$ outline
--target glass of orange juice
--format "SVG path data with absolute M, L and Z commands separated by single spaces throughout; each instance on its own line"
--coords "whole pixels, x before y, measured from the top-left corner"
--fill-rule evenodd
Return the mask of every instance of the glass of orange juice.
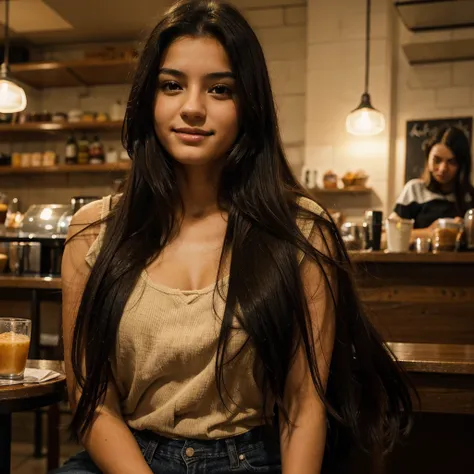
M 31 334 L 31 320 L 27 319 L 13 318 L 0 318 L 0 379 L 15 380 L 22 380 L 24 375 L 29 350 Z

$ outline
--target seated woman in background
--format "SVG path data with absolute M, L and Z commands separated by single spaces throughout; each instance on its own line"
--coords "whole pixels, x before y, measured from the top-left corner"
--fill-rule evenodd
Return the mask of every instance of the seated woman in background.
M 473 206 L 474 198 L 474 189 L 470 183 L 471 163 L 470 144 L 464 132 L 456 127 L 443 127 L 429 140 L 424 143 L 423 147 L 426 157 L 426 164 L 422 178 L 410 180 L 405 186 L 397 200 L 394 211 L 400 218 L 414 219 L 413 238 L 430 236 L 433 230 L 437 225 L 440 218 L 462 218 L 467 210 Z

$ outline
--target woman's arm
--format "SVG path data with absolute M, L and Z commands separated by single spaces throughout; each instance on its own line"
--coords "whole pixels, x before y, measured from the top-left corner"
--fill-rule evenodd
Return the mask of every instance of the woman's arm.
M 436 220 L 429 226 L 425 228 L 423 228 L 413 229 L 411 235 L 411 240 L 413 241 L 417 238 L 419 237 L 424 238 L 431 238 L 434 230 L 438 227 L 438 220 Z M 464 223 L 464 219 L 460 217 L 455 217 L 454 219 L 458 224 L 462 224 Z
M 81 441 L 95 463 L 104 474 L 151 474 L 151 470 L 147 464 L 134 437 L 121 416 L 118 392 L 112 377 L 108 387 L 105 401 L 103 406 L 97 410 L 97 415 L 88 433 Z M 63 315 L 63 331 L 65 363 L 69 398 L 73 411 L 81 394 L 72 371 L 71 358 L 72 336 L 77 313 L 90 270 L 86 262 L 85 257 L 91 244 L 97 236 L 97 230 L 91 228 L 76 236 L 66 245 L 63 258 L 62 267 Z M 68 237 L 72 237 L 80 231 L 88 224 L 97 220 L 100 214 L 100 203 L 94 203 L 81 209 L 72 219 Z
M 282 416 L 280 426 L 280 438 L 283 474 L 320 474 L 325 449 L 326 433 L 326 410 L 313 384 L 303 347 L 300 347 L 290 370 L 286 384 L 284 401 L 290 420 L 295 425 L 288 427 Z M 311 318 L 315 353 L 322 382 L 325 388 L 328 376 L 335 335 L 335 310 L 329 286 L 324 280 L 320 269 L 315 263 L 305 260 L 301 268 L 306 297 Z M 326 244 L 321 231 L 317 230 L 313 236 L 313 245 L 323 253 L 329 254 L 329 248 L 333 246 Z M 335 292 L 334 271 L 328 266 L 324 264 L 324 270 L 328 276 L 331 285 Z M 325 233 L 328 243 L 332 237 Z

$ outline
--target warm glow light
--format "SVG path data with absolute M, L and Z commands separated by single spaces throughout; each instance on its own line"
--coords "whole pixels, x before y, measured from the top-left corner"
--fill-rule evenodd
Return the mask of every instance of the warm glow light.
M 381 133 L 385 127 L 385 120 L 382 113 L 375 109 L 367 107 L 358 108 L 349 114 L 346 120 L 346 128 L 349 133 L 359 136 L 369 136 Z
M 41 219 L 46 221 L 50 219 L 53 213 L 52 209 L 48 207 L 46 207 L 41 211 L 40 218 Z
M 19 86 L 13 82 L 5 79 L 0 79 L 0 113 L 13 113 L 22 111 L 26 108 L 27 102 L 25 91 Z

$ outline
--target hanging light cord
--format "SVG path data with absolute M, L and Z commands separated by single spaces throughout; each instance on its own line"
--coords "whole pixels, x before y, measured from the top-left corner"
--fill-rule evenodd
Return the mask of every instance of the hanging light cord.
M 8 73 L 9 61 L 9 0 L 5 0 L 5 19 L 4 28 L 5 32 L 4 37 L 4 57 L 3 62 L 0 67 L 0 78 L 6 78 Z
M 367 0 L 366 17 L 366 54 L 365 85 L 365 94 L 368 94 L 369 86 L 369 81 L 370 59 L 370 44 L 371 22 L 371 0 Z

